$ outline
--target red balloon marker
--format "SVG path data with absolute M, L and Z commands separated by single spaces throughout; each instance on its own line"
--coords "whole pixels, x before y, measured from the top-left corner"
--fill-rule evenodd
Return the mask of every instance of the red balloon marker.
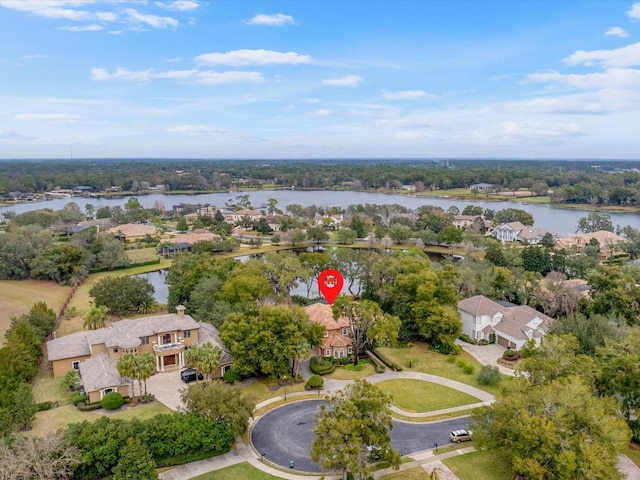
M 333 269 L 328 269 L 321 272 L 318 278 L 318 286 L 320 291 L 330 305 L 334 303 L 335 300 L 340 293 L 344 283 L 343 275 L 338 271 Z

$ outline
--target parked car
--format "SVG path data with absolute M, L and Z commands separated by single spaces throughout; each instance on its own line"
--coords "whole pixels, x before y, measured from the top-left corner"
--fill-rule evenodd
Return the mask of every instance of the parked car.
M 202 373 L 197 373 L 197 376 L 196 374 L 196 370 L 193 368 L 188 368 L 180 372 L 181 378 L 181 380 L 185 383 L 189 383 L 193 381 L 200 380 L 202 380 L 204 377 Z
M 460 443 L 464 441 L 468 441 L 472 440 L 472 431 L 464 429 L 460 429 L 452 431 L 449 435 L 451 442 Z

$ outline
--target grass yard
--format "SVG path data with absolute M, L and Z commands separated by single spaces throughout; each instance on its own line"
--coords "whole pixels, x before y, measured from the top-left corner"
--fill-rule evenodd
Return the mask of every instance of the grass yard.
M 482 451 L 477 451 L 441 460 L 460 480 L 511 480 L 513 476 L 510 466 L 506 460 L 494 452 Z
M 432 374 L 458 381 L 475 387 L 495 395 L 499 393 L 501 389 L 500 385 L 504 385 L 511 381 L 513 378 L 503 374 L 501 384 L 497 386 L 487 386 L 479 384 L 476 379 L 476 375 L 481 365 L 477 360 L 464 351 L 459 357 L 469 362 L 475 366 L 475 373 L 470 375 L 463 373 L 462 369 L 454 363 L 447 362 L 448 355 L 440 354 L 429 349 L 427 345 L 422 343 L 414 343 L 412 348 L 399 348 L 393 349 L 385 347 L 378 349 L 385 355 L 398 364 L 407 371 L 414 371 Z
M 252 395 L 257 403 L 267 400 L 274 397 L 285 395 L 285 386 L 279 386 L 277 382 L 273 383 L 268 382 L 266 379 L 258 379 L 257 381 L 252 383 L 249 385 L 244 387 L 244 390 Z M 305 382 L 295 384 L 286 386 L 286 394 L 305 391 L 305 387 L 304 389 Z
M 156 247 L 151 247 L 147 248 L 143 248 L 130 250 L 126 250 L 127 257 L 128 257 L 131 264 L 133 264 L 145 262 L 155 260 L 159 257 Z
M 230 466 L 222 469 L 207 473 L 193 478 L 193 480 L 235 480 L 239 479 L 246 480 L 279 480 L 283 477 L 278 477 L 268 474 L 257 469 L 250 465 L 249 463 L 245 462 Z
M 31 309 L 32 305 L 38 301 L 44 301 L 48 307 L 52 309 L 57 313 L 62 306 L 71 289 L 67 286 L 60 285 L 52 281 L 38 280 L 0 280 L 0 347 L 4 342 L 4 335 L 10 324 L 11 319 L 26 313 Z
M 425 470 L 421 467 L 416 467 L 411 469 L 401 471 L 385 475 L 379 478 L 382 480 L 429 480 L 429 476 Z
M 377 383 L 376 386 L 392 397 L 394 405 L 405 410 L 412 412 L 427 412 L 466 405 L 480 402 L 480 400 L 472 396 L 445 386 L 419 380 L 403 379 L 395 379 Z
M 355 370 L 347 368 L 348 367 L 339 366 L 330 374 L 326 375 L 326 378 L 338 380 L 352 380 L 364 378 L 375 374 L 375 367 L 369 362 L 365 362 L 363 370 Z
M 625 455 L 630 459 L 637 465 L 640 466 L 640 445 L 634 443 L 630 443 L 621 453 Z
M 63 383 L 63 377 L 54 378 L 51 365 L 46 359 L 42 359 L 38 372 L 32 383 L 33 385 L 33 391 L 34 401 L 38 403 L 47 401 L 58 402 L 58 405 L 65 405 L 71 403 L 71 396 L 67 388 Z
M 135 418 L 142 420 L 163 413 L 172 413 L 172 410 L 157 401 L 149 404 L 139 404 L 135 406 L 127 406 L 117 411 L 108 413 L 103 409 L 87 412 L 82 412 L 70 404 L 37 413 L 33 425 L 33 429 L 26 434 L 41 437 L 65 427 L 70 424 L 85 421 L 94 421 L 107 414 L 113 418 L 128 420 Z

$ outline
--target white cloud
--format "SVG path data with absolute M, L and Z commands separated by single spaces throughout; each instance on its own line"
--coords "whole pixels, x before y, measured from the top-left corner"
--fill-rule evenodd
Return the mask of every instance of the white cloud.
M 632 5 L 632 7 L 627 11 L 627 15 L 632 18 L 640 20 L 640 3 L 636 3 Z
M 348 75 L 343 77 L 331 79 L 323 79 L 322 82 L 324 85 L 333 86 L 341 86 L 354 87 L 359 85 L 363 80 L 363 78 L 357 75 Z
M 582 89 L 593 89 L 620 88 L 632 90 L 636 90 L 640 89 L 640 70 L 627 68 L 611 68 L 601 72 L 581 75 L 579 74 L 562 74 L 558 72 L 552 72 L 536 73 L 528 75 L 528 80 L 532 82 L 543 83 L 554 83 L 566 85 Z
M 81 26 L 72 26 L 60 27 L 60 30 L 72 31 L 73 32 L 96 31 L 102 31 L 104 27 L 101 26 L 97 24 L 89 24 L 91 25 Z
M 583 64 L 587 66 L 591 66 L 598 64 L 604 67 L 627 67 L 640 65 L 640 43 L 635 43 L 617 49 L 609 50 L 578 51 L 563 60 L 567 65 L 576 65 Z
M 0 140 L 13 139 L 20 138 L 23 136 L 18 133 L 14 131 L 10 130 L 1 130 L 0 128 Z
M 497 124 L 477 129 L 473 133 L 473 138 L 480 143 L 507 144 L 535 142 L 536 143 L 550 141 L 556 142 L 560 139 L 564 139 L 582 135 L 580 128 L 576 123 L 549 122 L 511 121 L 505 121 Z
M 81 119 L 82 117 L 75 115 L 60 113 L 24 113 L 15 115 L 15 118 L 20 121 L 41 121 L 59 123 L 74 123 Z
M 108 81 L 119 80 L 141 82 L 146 82 L 154 78 L 166 79 L 191 80 L 195 83 L 203 85 L 213 85 L 229 83 L 259 83 L 264 81 L 264 77 L 258 72 L 231 71 L 223 72 L 202 71 L 193 69 L 191 70 L 173 70 L 161 72 L 154 72 L 150 69 L 137 71 L 132 71 L 118 67 L 114 73 L 109 73 L 106 69 L 100 68 L 93 68 L 91 71 L 91 79 L 97 81 Z
M 222 128 L 203 125 L 176 125 L 178 126 L 173 126 L 166 129 L 166 132 L 171 133 L 182 133 L 187 134 L 193 136 L 210 136 L 229 135 L 233 132 Z
M 317 98 L 313 98 L 309 97 L 307 99 L 306 97 L 303 101 L 308 104 L 316 104 L 321 102 L 321 100 Z
M 202 72 L 198 73 L 196 82 L 203 85 L 213 85 L 231 83 L 261 83 L 264 81 L 264 77 L 258 72 L 228 71 L 226 72 Z
M 114 21 L 118 18 L 114 13 L 108 12 L 90 12 L 79 8 L 90 5 L 95 3 L 95 0 L 48 0 L 44 1 L 38 0 L 19 1 L 11 0 L 0 0 L 0 6 L 10 9 L 42 17 L 53 19 L 64 19 L 72 21 L 89 21 L 93 20 L 106 21 Z
M 306 55 L 300 55 L 294 52 L 280 52 L 269 50 L 259 49 L 255 50 L 243 49 L 224 53 L 210 53 L 199 55 L 194 59 L 198 62 L 209 65 L 226 65 L 235 66 L 258 65 L 281 64 L 290 64 L 295 65 L 311 62 L 311 57 Z
M 327 109 L 319 109 L 312 112 L 312 114 L 313 116 L 318 117 L 323 117 L 332 115 L 334 112 L 333 110 Z
M 429 135 L 423 132 L 419 131 L 401 131 L 403 132 L 398 132 L 394 134 L 394 138 L 401 140 L 416 140 L 414 139 L 429 137 Z
M 194 0 L 175 0 L 168 2 L 161 2 L 159 1 L 155 2 L 155 5 L 161 8 L 169 10 L 178 11 L 191 11 L 195 10 L 199 7 L 199 3 Z
M 106 69 L 100 68 L 93 68 L 91 71 L 91 80 L 99 81 L 122 80 L 144 82 L 148 81 L 153 75 L 152 70 L 132 71 L 119 67 L 118 67 L 115 72 L 111 74 Z
M 280 13 L 271 15 L 260 14 L 255 16 L 246 22 L 247 24 L 252 25 L 277 26 L 282 26 L 288 24 L 295 24 L 295 19 L 291 16 Z
M 164 17 L 153 15 L 149 15 L 143 14 L 134 9 L 125 9 L 124 11 L 127 15 L 127 20 L 131 23 L 145 24 L 155 28 L 177 27 L 179 23 L 177 20 L 171 17 Z
M 421 90 L 417 90 L 411 91 L 408 90 L 404 91 L 396 91 L 398 92 L 383 91 L 383 98 L 390 100 L 414 100 L 425 97 L 426 93 Z
M 624 28 L 618 27 L 612 27 L 605 31 L 605 35 L 608 36 L 616 36 L 621 38 L 630 36 L 629 35 L 629 34 Z
M 507 105 L 510 110 L 519 113 L 543 113 L 566 114 L 601 114 L 611 110 L 601 102 L 596 101 L 592 98 L 587 98 L 575 96 L 562 98 L 539 98 L 523 101 L 512 102 Z

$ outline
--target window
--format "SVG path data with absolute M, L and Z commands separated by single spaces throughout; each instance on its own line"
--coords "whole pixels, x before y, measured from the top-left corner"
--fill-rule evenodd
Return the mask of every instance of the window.
M 149 343 L 149 337 L 147 336 L 140 338 L 142 346 L 143 345 L 148 345 Z
M 343 335 L 347 335 L 347 328 L 345 327 L 343 327 L 342 332 Z
M 330 355 L 331 357 L 331 349 L 326 349 L 325 352 L 325 356 L 329 357 Z
M 190 338 L 191 336 L 191 330 L 184 330 L 183 333 L 183 338 Z
M 79 363 L 81 362 L 77 361 L 74 361 L 72 364 L 72 368 L 75 370 L 79 370 Z
M 118 347 L 113 347 L 113 351 L 114 353 L 118 353 Z
M 329 331 L 325 330 L 324 335 L 324 337 L 328 337 L 328 332 Z
M 354 347 L 350 346 L 348 348 L 348 354 L 352 354 L 353 352 L 353 348 Z

